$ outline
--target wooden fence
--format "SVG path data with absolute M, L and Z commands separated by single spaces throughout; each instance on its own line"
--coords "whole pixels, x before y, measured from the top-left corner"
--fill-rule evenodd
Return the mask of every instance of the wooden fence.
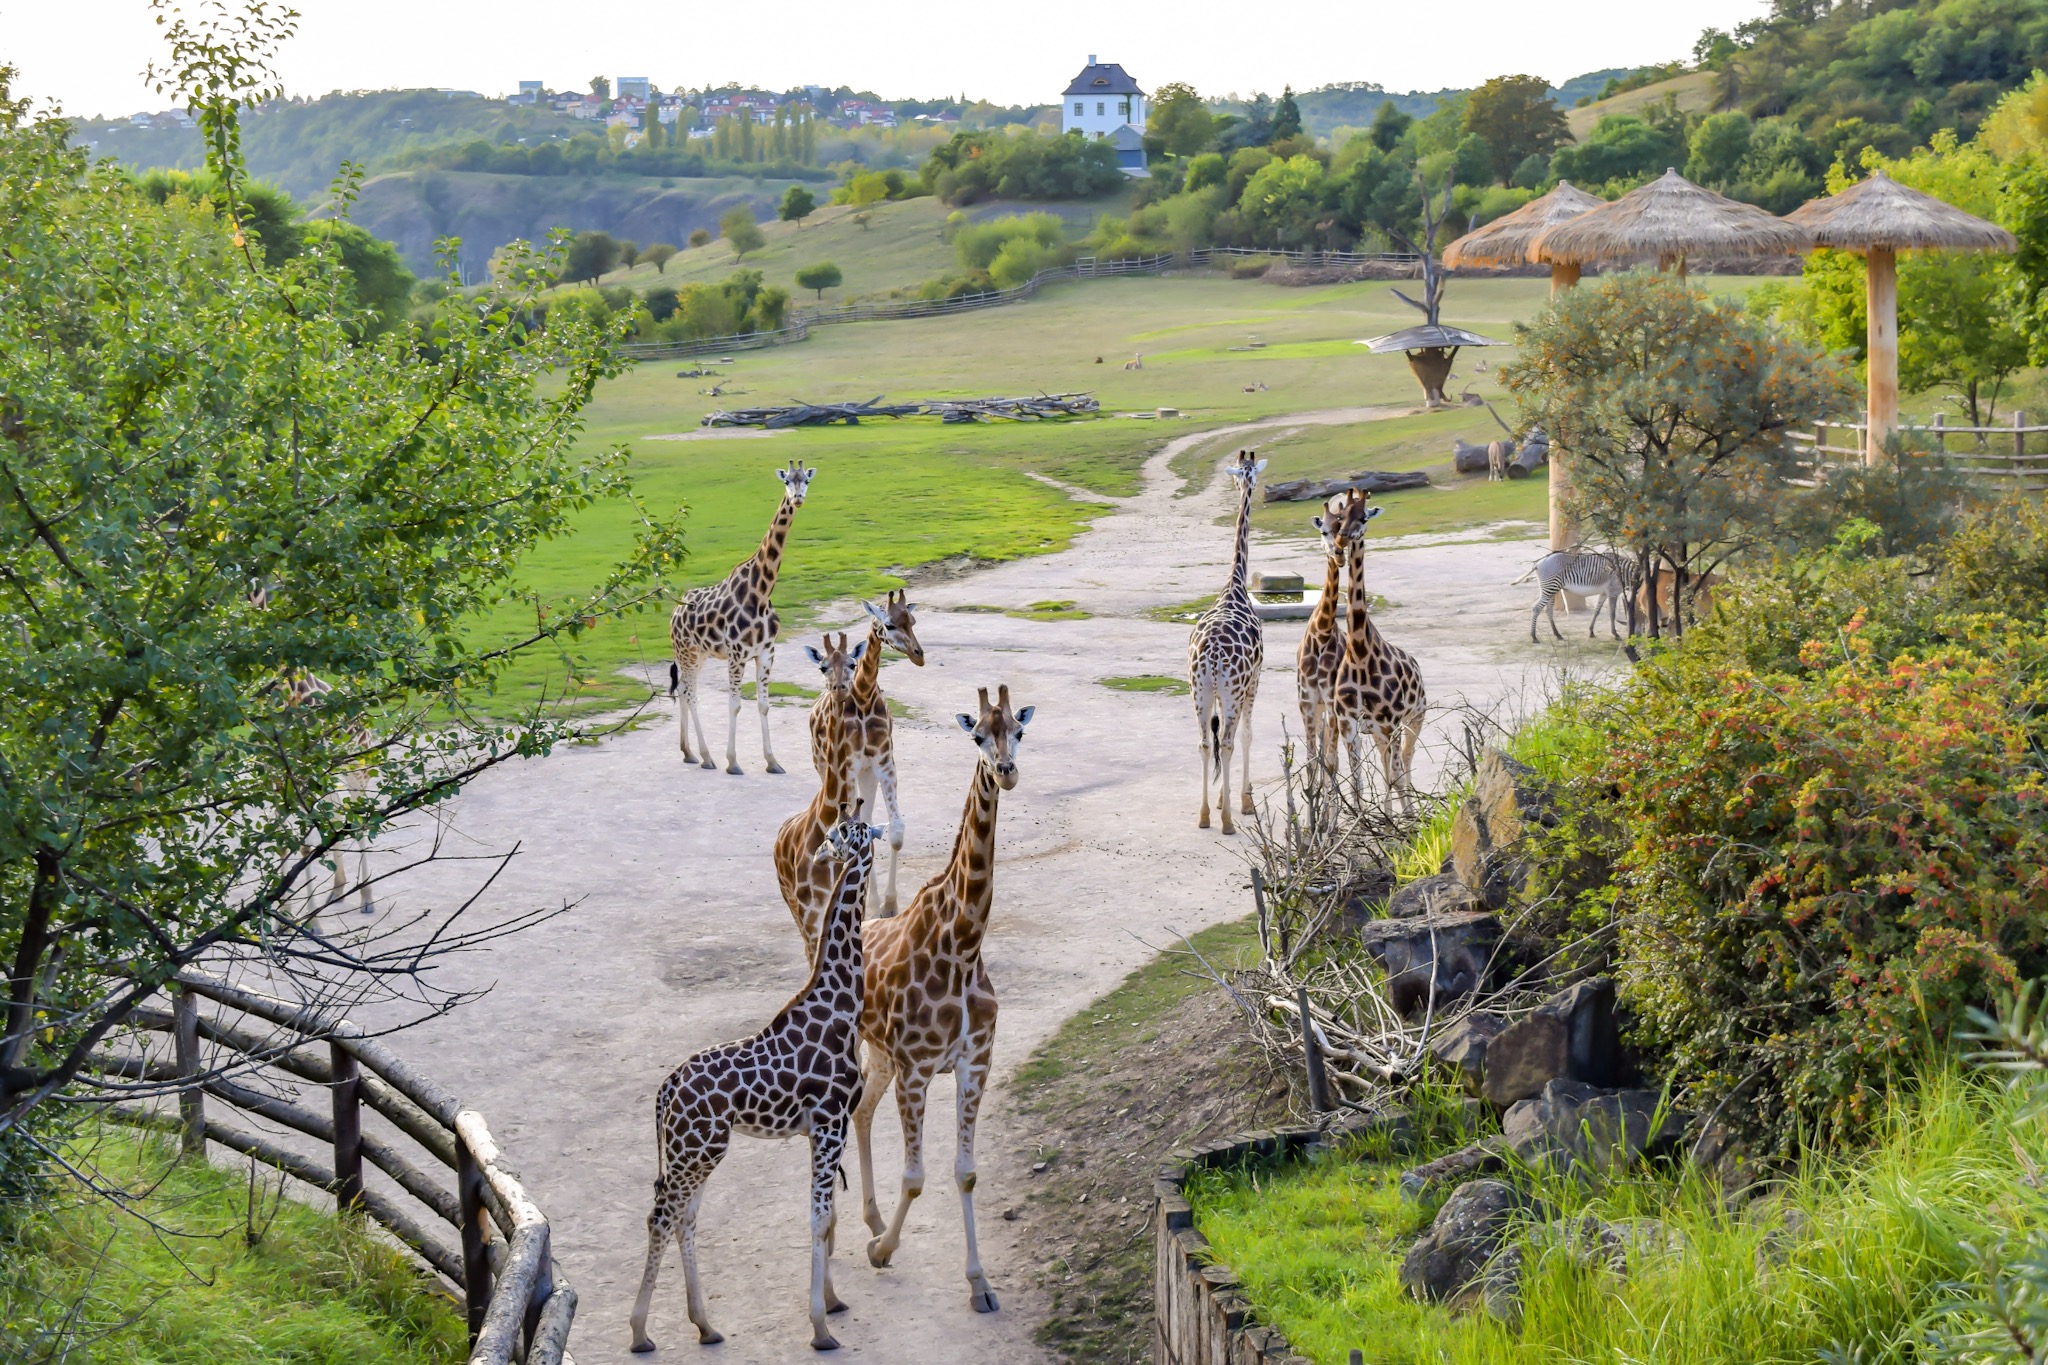
M 2015 411 L 2004 426 L 1952 425 L 1939 413 L 1927 424 L 1902 425 L 1896 430 L 1905 449 L 1947 455 L 1956 471 L 1971 476 L 2016 480 L 2022 488 L 2032 489 L 2034 479 L 2048 480 L 2048 427 L 2028 424 L 2025 412 Z M 1859 461 L 1864 457 L 1866 423 L 1826 422 L 1817 424 L 1810 432 L 1792 432 L 1788 438 L 1811 456 L 1816 471 L 1823 464 Z M 2030 452 L 2029 437 L 2036 437 Z M 1842 433 L 1831 440 L 1830 433 Z
M 93 1059 L 99 1075 L 179 1085 L 177 1114 L 130 1104 L 109 1105 L 111 1116 L 123 1122 L 178 1131 L 186 1151 L 202 1156 L 209 1141 L 252 1157 L 333 1195 L 339 1208 L 366 1214 L 462 1291 L 471 1340 L 471 1365 L 574 1365 L 566 1349 L 577 1296 L 553 1271 L 548 1221 L 503 1162 L 484 1118 L 348 1020 L 187 970 L 178 977 L 166 1008 L 144 1007 L 130 1019 L 136 1029 L 171 1035 L 170 1063 L 154 1060 L 147 1051 L 107 1050 Z M 210 1099 L 320 1141 L 332 1150 L 331 1167 L 208 1112 Z M 459 1248 L 451 1247 L 396 1200 L 363 1182 L 366 1161 L 458 1233 Z M 435 1180 L 394 1144 L 362 1128 L 364 1105 L 437 1160 L 453 1177 Z M 268 1070 L 330 1091 L 332 1108 L 326 1115 L 298 1105 L 256 1084 Z M 212 1060 L 202 1060 L 202 1040 L 213 1045 Z M 202 1012 L 202 999 L 221 1008 Z
M 1218 247 L 1108 261 L 1086 256 L 1072 264 L 1040 271 L 1018 285 L 935 300 L 886 300 L 798 312 L 786 327 L 773 331 L 668 343 L 625 343 L 618 348 L 622 355 L 633 360 L 663 360 L 704 356 L 807 340 L 812 327 L 841 323 L 945 316 L 1020 302 L 1036 296 L 1046 285 L 1072 280 L 1151 274 L 1171 269 L 1204 267 L 1217 257 L 1254 257 L 1337 265 L 1377 262 L 1411 263 L 1421 259 L 1417 255 L 1269 250 Z

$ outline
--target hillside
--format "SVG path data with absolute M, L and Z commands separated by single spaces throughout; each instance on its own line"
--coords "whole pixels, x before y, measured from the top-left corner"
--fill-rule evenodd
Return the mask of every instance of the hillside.
M 1668 95 L 1674 97 L 1679 109 L 1691 112 L 1702 112 L 1711 108 L 1714 101 L 1714 76 L 1706 72 L 1691 72 L 1566 111 L 1567 122 L 1574 139 L 1584 139 L 1604 116 L 1615 114 L 1638 114 L 1648 108 L 1661 104 Z

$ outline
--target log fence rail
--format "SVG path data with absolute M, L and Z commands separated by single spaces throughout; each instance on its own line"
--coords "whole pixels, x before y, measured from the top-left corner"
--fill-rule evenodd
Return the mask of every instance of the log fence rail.
M 339 1209 L 368 1216 L 461 1291 L 471 1339 L 470 1365 L 574 1365 L 566 1344 L 576 1305 L 575 1290 L 554 1275 L 548 1221 L 505 1162 L 483 1116 L 347 1019 L 188 970 L 169 989 L 169 1009 L 145 1005 L 130 1020 L 136 1030 L 170 1034 L 171 1061 L 152 1060 L 147 1051 L 106 1050 L 93 1059 L 98 1075 L 176 1087 L 177 1111 L 128 1103 L 106 1105 L 109 1116 L 122 1123 L 177 1131 L 184 1151 L 203 1157 L 208 1141 L 241 1153 L 333 1195 Z M 209 1112 L 209 1098 L 322 1143 L 333 1152 L 330 1166 Z M 253 1084 L 268 1070 L 330 1091 L 330 1114 L 300 1106 Z M 384 1192 L 363 1182 L 366 1162 L 459 1234 L 455 1248 Z M 394 1144 L 362 1127 L 365 1106 L 424 1149 L 454 1180 L 433 1178 Z M 202 1059 L 202 1041 L 215 1049 L 211 1065 Z
M 2048 485 L 2048 426 L 2028 424 L 2024 411 L 2014 411 L 2005 425 L 1958 425 L 1948 423 L 1944 414 L 1935 414 L 1929 423 L 1898 425 L 1893 431 L 1906 450 L 1949 456 L 1956 472 L 1975 477 L 2016 480 L 2022 489 L 2032 489 L 2037 478 Z M 1791 431 L 1788 439 L 1807 456 L 1817 472 L 1822 464 L 1860 462 L 1865 459 L 1867 422 L 1821 422 L 1808 431 Z M 1952 443 L 1958 438 L 1968 438 L 1960 450 Z

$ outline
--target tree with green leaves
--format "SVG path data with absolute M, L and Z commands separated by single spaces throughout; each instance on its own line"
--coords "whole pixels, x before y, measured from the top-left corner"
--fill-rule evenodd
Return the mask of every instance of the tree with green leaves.
M 365 338 L 375 338 L 406 324 L 415 278 L 405 266 L 395 247 L 354 223 L 343 219 L 320 219 L 305 225 L 304 241 L 306 250 L 332 250 L 342 268 L 349 274 L 355 303 L 371 315 L 360 331 Z
M 1153 94 L 1147 121 L 1147 135 L 1164 154 L 1185 158 L 1199 154 L 1207 149 L 1214 134 L 1214 118 L 1193 86 L 1176 81 L 1162 86 Z
M 620 258 L 620 243 L 605 232 L 592 230 L 577 233 L 570 241 L 564 257 L 562 279 L 566 281 L 595 281 L 618 265 Z
M 1302 117 L 1293 91 L 1290 85 L 1283 87 L 1283 96 L 1274 108 L 1267 140 L 1272 143 L 1299 136 L 1303 131 Z
M 765 245 L 765 236 L 759 228 L 752 208 L 745 204 L 738 204 L 727 210 L 719 220 L 720 235 L 731 245 L 736 259 L 743 259 L 746 254 Z
M 599 75 L 591 77 L 588 83 L 589 92 L 593 98 L 600 102 L 609 102 L 612 97 L 611 81 L 608 77 Z
M 641 259 L 654 265 L 659 273 L 665 274 L 665 266 L 677 253 L 677 249 L 674 245 L 666 243 L 655 243 L 645 248 L 641 255 Z
M 1804 473 L 1784 436 L 1839 409 L 1848 396 L 1848 376 L 1831 356 L 1732 305 L 1720 304 L 1669 273 L 1636 271 L 1607 276 L 1558 294 L 1535 323 L 1517 326 L 1518 357 L 1500 370 L 1501 383 L 1520 400 L 1522 426 L 1541 426 L 1571 467 L 1571 509 L 1593 540 L 1633 557 L 1645 581 L 1658 567 L 1670 570 L 1681 601 L 1691 583 L 1742 550 L 1775 539 L 1777 524 L 1796 504 L 1795 478 Z M 1654 601 L 1649 632 L 1661 633 Z
M 785 192 L 778 211 L 778 216 L 782 221 L 795 222 L 800 230 L 803 222 L 816 208 L 815 196 L 806 185 L 791 185 Z
M 712 239 L 712 235 L 708 229 L 698 228 L 692 230 L 687 239 L 688 246 L 692 248 L 699 248 L 709 244 Z
M 822 302 L 822 294 L 825 289 L 839 287 L 843 282 L 843 276 L 839 267 L 830 262 L 822 262 L 797 270 L 794 280 L 799 287 L 816 290 L 818 300 Z
M 94 1099 L 86 1061 L 180 970 L 259 964 L 267 988 L 337 1012 L 370 1004 L 393 1026 L 460 1001 L 432 972 L 438 956 L 513 929 L 532 915 L 471 926 L 428 885 L 413 888 L 401 927 L 330 933 L 321 865 L 448 802 L 479 774 L 578 733 L 539 702 L 513 718 L 482 709 L 513 662 L 542 651 L 576 672 L 573 642 L 596 623 L 671 600 L 663 576 L 682 552 L 678 522 L 632 499 L 626 451 L 585 445 L 581 417 L 599 381 L 617 373 L 622 322 L 568 321 L 538 348 L 528 326 L 561 262 L 528 249 L 491 290 L 441 314 L 424 338 L 398 327 L 377 334 L 343 258 L 351 235 L 320 231 L 302 253 L 273 268 L 246 229 L 240 112 L 276 94 L 270 53 L 293 28 L 291 11 L 259 1 L 217 19 L 168 14 L 166 92 L 196 111 L 221 213 L 154 201 L 108 162 L 95 164 L 60 118 L 31 115 L 0 70 L 0 448 L 0 936 L 6 1012 L 0 1027 L 0 1167 L 28 1147 L 52 1098 Z M 596 502 L 621 499 L 644 530 L 637 547 L 587 597 L 547 599 L 519 587 L 520 561 Z M 377 874 L 380 885 L 440 856 L 429 839 Z M 504 607 L 531 624 L 508 635 L 476 627 Z M 317 704 L 286 705 L 297 680 L 325 683 Z M 344 214 L 361 184 L 351 171 L 337 185 Z M 375 780 L 366 790 L 342 780 L 367 764 Z
M 618 255 L 620 263 L 627 269 L 634 267 L 641 257 L 641 250 L 638 243 L 630 239 L 624 239 L 618 242 Z
M 1368 134 L 1374 146 L 1383 152 L 1390 152 L 1399 146 L 1414 123 L 1414 119 L 1400 110 L 1390 99 L 1381 104 L 1368 130 Z
M 1551 95 L 1548 81 L 1530 74 L 1495 77 L 1470 94 L 1465 104 L 1464 131 L 1479 136 L 1489 149 L 1494 180 L 1505 185 L 1523 160 L 1532 155 L 1546 156 L 1572 139 L 1564 117 Z

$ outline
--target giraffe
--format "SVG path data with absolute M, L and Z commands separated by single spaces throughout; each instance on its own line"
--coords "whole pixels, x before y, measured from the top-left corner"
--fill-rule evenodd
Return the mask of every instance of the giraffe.
M 893 740 L 893 721 L 878 682 L 883 646 L 894 648 L 916 666 L 923 667 L 925 655 L 915 633 L 915 609 L 901 589 L 891 591 L 879 607 L 870 601 L 862 604 L 870 619 L 865 655 L 846 693 L 824 692 L 813 704 L 810 715 L 812 757 L 822 779 L 826 772 L 821 735 L 837 735 L 840 724 L 850 724 L 853 730 L 853 779 L 867 810 L 876 811 L 877 788 L 887 808 L 890 851 L 886 892 L 880 899 L 879 916 L 893 916 L 898 910 L 898 864 L 905 831 L 899 803 Z M 881 888 L 871 884 L 871 900 Z
M 823 735 L 813 726 L 813 746 L 829 739 L 829 745 L 819 758 L 820 788 L 810 803 L 781 826 L 774 841 L 774 861 L 779 888 L 805 940 L 807 950 L 814 955 L 832 895 L 833 875 L 817 858 L 843 806 L 852 798 L 853 729 L 844 719 L 843 703 L 855 668 L 869 648 L 865 641 L 847 649 L 847 636 L 842 632 L 836 640 L 829 634 L 824 637 L 824 651 L 808 645 L 805 652 L 820 669 L 826 685 L 819 702 L 830 700 L 839 722 Z
M 1311 519 L 1320 536 L 1326 556 L 1325 582 L 1297 651 L 1297 685 L 1307 757 L 1311 766 L 1320 765 L 1325 773 L 1334 773 L 1337 765 L 1334 713 L 1336 677 L 1344 652 L 1344 630 L 1337 606 L 1342 595 L 1343 553 L 1336 534 L 1340 499 L 1334 498 L 1325 505 L 1324 514 Z
M 974 1140 L 979 1105 L 990 1071 L 998 1002 L 980 953 L 992 903 L 995 824 L 1000 793 L 1017 786 L 1016 752 L 1035 708 L 1012 711 L 1007 684 L 991 707 L 986 687 L 979 690 L 978 716 L 956 716 L 980 752 L 948 867 L 921 887 L 901 916 L 871 922 L 861 1033 L 866 1046 L 862 1097 L 853 1117 L 863 1185 L 864 1218 L 874 1237 L 867 1258 L 877 1268 L 886 1267 L 900 1242 L 907 1211 L 923 1189 L 923 1129 L 927 1092 L 937 1073 L 952 1070 L 956 1079 L 958 1127 L 955 1171 L 966 1235 L 966 1270 L 971 1304 L 977 1312 L 995 1312 L 999 1304 L 979 1261 L 973 1205 L 975 1182 Z M 886 1228 L 876 1202 L 871 1143 L 872 1116 L 893 1077 L 906 1158 L 899 1202 Z
M 736 755 L 738 720 L 747 661 L 755 662 L 758 709 L 766 770 L 771 775 L 785 772 L 771 751 L 769 682 L 779 621 L 771 600 L 794 512 L 803 505 L 809 483 L 817 472 L 792 459 L 788 467 L 775 471 L 786 490 L 758 550 L 718 584 L 689 591 L 672 613 L 670 630 L 673 649 L 670 695 L 679 695 L 680 748 L 686 762 L 698 761 L 689 744 L 693 720 L 703 768 L 715 767 L 697 707 L 697 674 L 706 656 L 728 660 L 728 718 L 727 773 L 741 774 Z
M 1371 622 L 1363 579 L 1364 539 L 1368 522 L 1384 509 L 1370 504 L 1370 494 L 1354 489 L 1346 495 L 1337 536 L 1344 546 L 1348 579 L 1347 616 L 1343 655 L 1336 680 L 1335 719 L 1349 759 L 1354 782 L 1362 784 L 1363 738 L 1369 733 L 1379 750 L 1388 797 L 1399 796 L 1405 810 L 1413 813 L 1411 761 L 1425 715 L 1426 699 L 1420 670 L 1409 653 L 1387 642 Z
M 1234 553 L 1228 584 L 1216 603 L 1199 617 L 1191 633 L 1189 649 L 1190 679 L 1200 736 L 1202 792 L 1199 828 L 1210 827 L 1210 783 L 1218 783 L 1218 807 L 1223 834 L 1234 834 L 1229 785 L 1231 755 L 1241 730 L 1245 747 L 1241 795 L 1243 813 L 1254 810 L 1249 785 L 1251 719 L 1263 657 L 1263 630 L 1248 591 L 1249 519 L 1254 487 L 1266 461 L 1254 459 L 1251 450 L 1240 450 L 1236 462 L 1225 467 L 1230 478 L 1240 486 Z
M 709 1323 L 699 1283 L 695 1252 L 696 1224 L 705 1182 L 726 1153 L 733 1133 L 768 1138 L 808 1135 L 811 1147 L 811 1316 L 814 1350 L 837 1349 L 825 1318 L 846 1308 L 831 1286 L 830 1261 L 836 1222 L 834 1179 L 839 1175 L 849 1114 L 862 1095 L 857 1033 L 864 991 L 861 906 L 880 830 L 867 825 L 857 809 L 833 829 L 827 851 L 840 863 L 820 945 L 804 988 L 754 1037 L 697 1052 L 665 1080 L 656 1099 L 658 1169 L 643 1277 L 630 1319 L 633 1352 L 653 1351 L 646 1321 L 664 1247 L 672 1235 L 681 1246 L 689 1316 L 705 1345 L 724 1339 Z

